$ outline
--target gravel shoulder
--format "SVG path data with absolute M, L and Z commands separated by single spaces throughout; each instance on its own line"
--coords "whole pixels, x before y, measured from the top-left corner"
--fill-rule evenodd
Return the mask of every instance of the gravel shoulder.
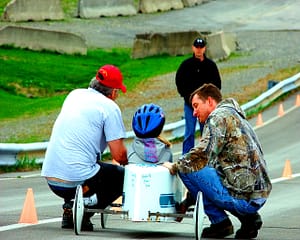
M 132 47 L 135 34 L 154 31 L 183 31 L 200 28 L 204 30 L 216 31 L 221 29 L 236 34 L 239 56 L 226 61 L 216 62 L 222 74 L 222 93 L 226 96 L 233 96 L 237 93 L 241 94 L 246 86 L 255 85 L 258 80 L 281 69 L 295 66 L 300 68 L 300 43 L 299 20 L 300 1 L 286 1 L 282 3 L 275 1 L 261 1 L 257 0 L 251 1 L 252 5 L 247 4 L 242 0 L 228 0 L 226 1 L 212 1 L 208 3 L 190 8 L 162 13 L 138 15 L 133 17 L 127 17 L 105 18 L 90 20 L 71 19 L 63 22 L 33 22 L 16 24 L 58 30 L 67 30 L 81 34 L 86 38 L 89 46 L 105 48 L 120 47 Z M 132 116 L 137 107 L 144 103 L 153 102 L 162 106 L 166 113 L 167 123 L 175 122 L 182 119 L 183 102 L 177 93 L 174 79 L 175 72 L 143 81 L 134 91 L 122 95 L 116 100 L 122 111 L 127 132 L 131 130 L 131 122 Z M 5 142 L 10 135 L 18 136 L 20 132 L 28 132 L 28 136 L 45 128 L 45 142 L 49 138 L 52 126 L 59 110 L 57 111 L 47 115 L 28 117 L 2 123 L 0 127 L 0 142 Z M 230 68 L 237 70 L 229 74 L 224 70 Z M 195 15 L 204 16 L 196 20 Z M 7 24 L 0 21 L 0 27 Z

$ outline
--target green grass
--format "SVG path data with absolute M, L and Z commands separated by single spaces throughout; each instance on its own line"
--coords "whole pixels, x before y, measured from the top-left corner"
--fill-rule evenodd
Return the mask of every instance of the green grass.
M 40 170 L 42 166 L 42 164 L 40 163 L 36 163 L 36 159 L 35 158 L 31 158 L 25 155 L 25 156 L 17 160 L 16 164 L 9 166 L 0 166 L 0 175 L 1 173 L 10 172 L 23 172 L 27 171 Z
M 33 99 L 7 93 L 7 92 L 0 89 L 0 109 L 1 107 L 0 116 L 0 120 L 11 119 L 16 118 L 22 116 L 28 116 L 37 115 L 40 113 L 46 113 L 59 108 L 61 105 L 65 97 L 64 95 L 60 95 L 52 98 L 46 97 L 48 98 L 43 98 Z
M 180 63 L 186 56 L 173 57 L 165 55 L 141 59 L 130 59 L 130 49 L 94 50 L 89 50 L 87 56 L 77 55 L 66 55 L 49 52 L 34 52 L 34 51 L 18 49 L 7 46 L 5 47 L 0 47 L 0 64 L 1 68 L 0 77 L 0 120 L 13 118 L 25 115 L 35 115 L 43 112 L 44 114 L 45 109 L 49 111 L 60 107 L 65 96 L 68 92 L 75 88 L 86 88 L 100 66 L 106 64 L 113 64 L 119 67 L 123 74 L 125 84 L 130 92 L 137 84 L 147 78 L 175 71 Z
M 2 16 L 5 6 L 11 1 L 9 0 L 0 0 L 0 16 Z

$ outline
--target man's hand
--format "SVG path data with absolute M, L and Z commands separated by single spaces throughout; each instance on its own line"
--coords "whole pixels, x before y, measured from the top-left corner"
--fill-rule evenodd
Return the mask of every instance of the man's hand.
M 119 165 L 124 166 L 128 164 L 128 160 L 127 159 L 123 161 L 119 161 L 121 160 L 117 161 L 114 159 L 112 159 L 112 163 L 116 165 Z
M 178 172 L 174 171 L 173 167 L 173 163 L 167 162 L 165 162 L 161 165 L 169 169 L 171 175 L 174 175 Z

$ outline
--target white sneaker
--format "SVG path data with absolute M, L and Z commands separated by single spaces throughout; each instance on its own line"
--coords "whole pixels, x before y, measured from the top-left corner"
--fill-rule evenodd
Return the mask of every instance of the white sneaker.
M 89 197 L 87 197 L 83 198 L 84 202 L 84 206 L 93 206 L 97 204 L 98 202 L 97 196 L 96 193 L 95 194 Z

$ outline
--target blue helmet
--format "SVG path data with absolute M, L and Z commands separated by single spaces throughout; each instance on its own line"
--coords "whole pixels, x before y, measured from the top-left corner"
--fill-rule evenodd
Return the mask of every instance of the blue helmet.
M 142 138 L 153 138 L 158 137 L 162 130 L 165 122 L 165 115 L 161 107 L 152 103 L 148 104 L 145 104 L 138 108 L 133 117 L 132 123 L 132 127 L 137 137 Z

